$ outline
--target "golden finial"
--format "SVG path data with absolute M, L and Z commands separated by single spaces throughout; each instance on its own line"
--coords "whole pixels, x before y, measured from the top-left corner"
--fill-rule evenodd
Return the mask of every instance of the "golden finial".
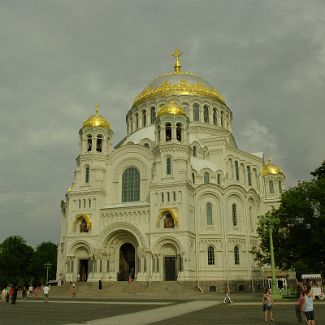
M 100 105 L 98 102 L 96 105 L 96 115 L 100 114 L 99 113 Z
M 172 56 L 174 56 L 176 60 L 176 61 L 174 66 L 175 72 L 178 72 L 177 73 L 181 71 L 181 64 L 179 58 L 183 53 L 178 47 L 172 54 Z

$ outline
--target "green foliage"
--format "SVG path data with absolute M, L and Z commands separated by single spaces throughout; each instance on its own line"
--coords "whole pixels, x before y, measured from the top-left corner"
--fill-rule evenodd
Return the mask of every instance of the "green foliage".
M 296 186 L 283 193 L 279 209 L 274 210 L 259 218 L 258 233 L 261 242 L 260 247 L 252 249 L 253 256 L 262 264 L 270 264 L 268 225 L 269 220 L 277 219 L 280 223 L 273 225 L 273 237 L 275 261 L 277 266 L 284 270 L 295 269 L 297 274 L 304 273 L 320 273 L 325 274 L 325 247 L 324 243 L 325 237 L 325 161 L 321 166 L 312 173 L 315 178 L 307 182 L 301 182 Z
M 10 236 L 0 244 L 0 287 L 8 285 L 9 283 L 20 286 L 29 284 L 32 278 L 35 283 L 45 282 L 46 272 L 43 264 L 49 261 L 52 265 L 49 271 L 49 279 L 55 279 L 56 271 L 57 248 L 55 244 L 48 242 L 40 244 L 35 250 L 30 246 L 28 246 L 23 238 L 18 236 Z

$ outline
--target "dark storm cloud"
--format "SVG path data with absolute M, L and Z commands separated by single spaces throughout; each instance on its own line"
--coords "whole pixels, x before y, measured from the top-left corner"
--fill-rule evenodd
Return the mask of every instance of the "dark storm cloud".
M 36 244 L 48 239 L 57 242 L 60 222 L 59 204 L 72 180 L 79 143 L 78 131 L 84 119 L 93 114 L 96 103 L 101 103 L 103 113 L 109 120 L 115 133 L 114 142 L 118 142 L 125 134 L 125 116 L 137 94 L 158 74 L 171 71 L 174 62 L 169 53 L 178 46 L 185 52 L 182 58 L 184 70 L 199 74 L 219 89 L 234 114 L 233 130 L 239 147 L 250 152 L 265 152 L 286 171 L 288 185 L 295 185 L 298 179 L 309 179 L 309 172 L 318 166 L 324 158 L 324 121 L 325 23 L 325 7 L 321 1 L 184 1 L 73 1 L 1 1 L 0 6 L 0 104 L 2 116 L 0 143 L 1 184 L 0 189 L 1 218 L 0 241 L 12 234 L 22 235 L 30 243 Z

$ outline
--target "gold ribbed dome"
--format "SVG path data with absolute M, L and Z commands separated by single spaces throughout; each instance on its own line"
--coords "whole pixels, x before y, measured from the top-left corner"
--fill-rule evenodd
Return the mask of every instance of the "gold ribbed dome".
M 270 159 L 269 159 L 266 165 L 263 166 L 263 176 L 269 175 L 269 174 L 273 175 L 277 175 L 280 174 L 284 175 L 284 174 L 281 168 L 278 166 L 274 164 L 272 164 Z
M 161 97 L 180 96 L 200 96 L 207 97 L 213 100 L 217 100 L 218 102 L 225 103 L 223 98 L 220 94 L 217 89 L 201 77 L 189 72 L 182 72 L 179 57 L 182 53 L 178 48 L 172 55 L 177 59 L 174 68 L 174 72 L 160 75 L 155 79 L 140 93 L 136 97 L 133 104 L 133 107 L 137 106 L 145 101 Z
M 99 105 L 96 106 L 96 111 L 95 115 L 90 116 L 89 118 L 84 121 L 83 126 L 84 127 L 100 127 L 109 129 L 110 127 L 110 125 L 108 121 L 101 115 L 99 115 Z
M 157 114 L 157 117 L 160 117 L 164 115 L 181 115 L 186 116 L 186 114 L 183 108 L 183 107 L 172 101 L 171 101 L 166 104 L 162 106 L 159 110 Z

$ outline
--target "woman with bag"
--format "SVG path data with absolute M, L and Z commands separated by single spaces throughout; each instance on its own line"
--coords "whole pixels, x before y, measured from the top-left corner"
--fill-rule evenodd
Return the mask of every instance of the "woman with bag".
M 262 308 L 264 312 L 264 317 L 266 322 L 268 321 L 268 317 L 271 321 L 274 321 L 272 313 L 273 299 L 271 294 L 270 289 L 266 288 L 263 295 L 262 300 Z

